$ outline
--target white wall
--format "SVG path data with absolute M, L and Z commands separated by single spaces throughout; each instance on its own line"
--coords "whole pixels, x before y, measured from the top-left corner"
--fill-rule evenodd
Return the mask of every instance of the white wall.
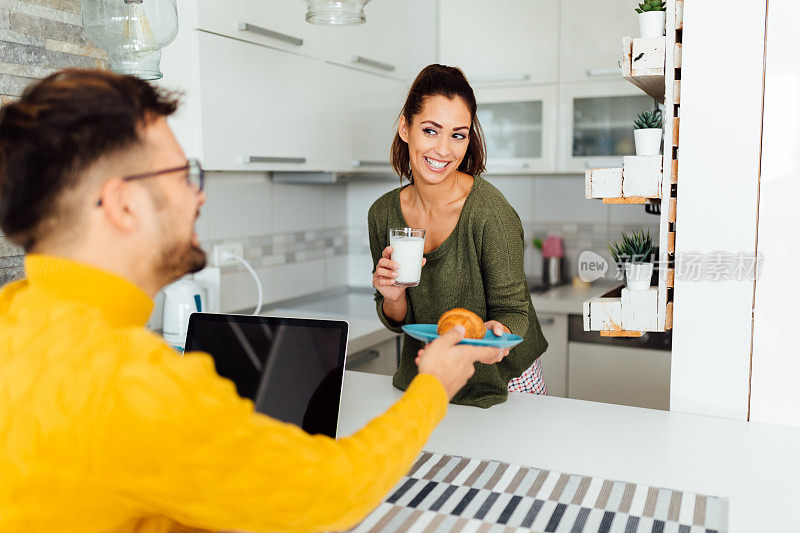
M 203 206 L 197 228 L 201 242 L 209 253 L 216 242 L 242 242 L 245 246 L 245 257 L 251 261 L 263 284 L 265 304 L 344 286 L 347 282 L 347 259 L 345 255 L 327 255 L 318 248 L 304 251 L 302 242 L 321 241 L 330 233 L 340 234 L 345 246 L 346 198 L 344 185 L 311 185 L 275 183 L 264 173 L 207 173 L 207 203 Z M 227 267 L 223 270 L 221 284 L 221 310 L 225 312 L 243 309 L 256 303 L 255 285 L 250 275 L 239 267 Z M 327 249 L 336 248 L 332 243 Z
M 750 420 L 800 426 L 800 388 L 797 383 L 800 372 L 800 350 L 797 337 L 798 298 L 800 294 L 800 277 L 798 271 L 800 252 L 796 236 L 800 213 L 795 204 L 800 195 L 800 65 L 797 59 L 796 3 L 789 0 L 769 0 L 765 94 L 758 234 L 758 252 L 763 255 L 761 275 L 756 282 L 754 318 Z
M 731 9 L 720 9 L 715 3 L 699 1 L 685 2 L 676 237 L 676 259 L 695 252 L 710 253 L 717 251 L 755 253 L 756 217 L 761 121 L 765 10 L 766 0 L 737 1 Z M 671 410 L 742 419 L 746 419 L 754 284 L 750 281 L 685 280 L 676 270 L 673 323 L 673 345 L 671 379 Z

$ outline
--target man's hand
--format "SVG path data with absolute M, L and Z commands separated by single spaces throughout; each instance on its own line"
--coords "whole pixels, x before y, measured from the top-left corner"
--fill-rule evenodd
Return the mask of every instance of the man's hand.
M 435 376 L 443 385 L 450 400 L 465 384 L 474 373 L 474 363 L 479 362 L 487 364 L 492 364 L 502 359 L 503 355 L 502 351 L 496 348 L 467 345 L 456 345 L 464 338 L 465 330 L 462 326 L 457 326 L 447 331 L 444 335 L 430 343 L 423 349 L 419 351 L 416 361 L 420 373 L 426 373 Z

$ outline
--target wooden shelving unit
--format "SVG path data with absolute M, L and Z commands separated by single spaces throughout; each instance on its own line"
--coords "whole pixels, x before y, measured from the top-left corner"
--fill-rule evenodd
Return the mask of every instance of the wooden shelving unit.
M 655 156 L 623 156 L 623 168 L 600 168 L 587 170 L 585 174 L 586 192 L 586 199 L 602 199 L 604 203 L 639 204 L 661 199 L 662 195 L 663 167 L 663 159 L 661 155 Z
M 660 203 L 658 285 L 646 291 L 631 291 L 621 286 L 584 302 L 584 329 L 588 331 L 600 331 L 602 336 L 640 336 L 646 331 L 665 331 L 672 328 L 673 293 L 675 274 L 675 238 L 677 211 L 680 99 L 683 16 L 683 0 L 666 0 L 666 36 L 659 38 L 624 38 L 622 44 L 622 70 L 625 78 L 664 105 L 662 120 L 664 131 L 663 156 L 651 156 L 650 160 L 633 156 L 624 158 L 623 168 L 593 169 L 586 172 L 586 197 L 602 199 L 604 203 L 625 204 Z

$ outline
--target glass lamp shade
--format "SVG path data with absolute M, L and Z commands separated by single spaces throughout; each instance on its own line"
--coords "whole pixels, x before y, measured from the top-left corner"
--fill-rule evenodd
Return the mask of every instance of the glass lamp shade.
M 174 40 L 178 31 L 178 21 L 176 0 L 81 0 L 82 22 L 84 31 L 89 38 L 108 53 L 112 70 L 119 73 L 134 75 L 147 80 L 159 79 L 164 77 L 159 68 L 161 54 L 160 50 Z
M 335 26 L 357 25 L 366 22 L 366 17 L 363 8 L 370 0 L 306 0 L 307 9 L 305 20 L 316 25 Z

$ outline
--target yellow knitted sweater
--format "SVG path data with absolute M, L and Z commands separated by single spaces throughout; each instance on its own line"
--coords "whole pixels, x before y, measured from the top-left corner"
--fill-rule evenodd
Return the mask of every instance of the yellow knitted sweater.
M 419 375 L 399 402 L 352 437 L 335 440 L 322 436 L 309 436 L 296 427 L 253 412 L 253 403 L 237 396 L 233 384 L 217 375 L 209 355 L 196 353 L 180 357 L 144 327 L 154 302 L 134 284 L 108 272 L 61 258 L 31 255 L 26 260 L 27 278 L 0 289 L 0 532 L 120 532 L 154 533 L 198 528 L 207 530 L 290 531 L 336 530 L 351 527 L 376 506 L 407 469 L 446 410 L 447 398 L 440 381 L 429 375 Z

